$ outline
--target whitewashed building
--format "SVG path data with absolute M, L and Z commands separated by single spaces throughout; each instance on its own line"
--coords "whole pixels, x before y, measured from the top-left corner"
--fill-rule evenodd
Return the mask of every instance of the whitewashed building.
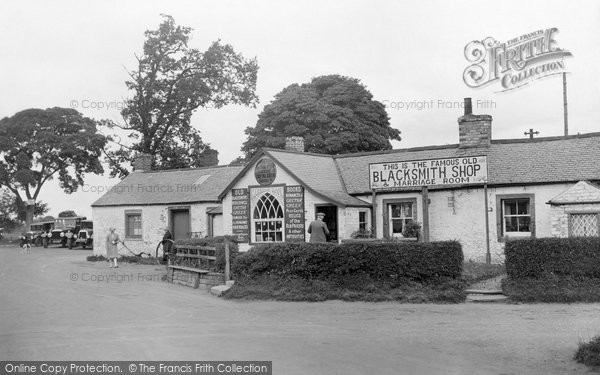
M 146 195 L 109 193 L 93 204 L 93 216 L 99 236 L 112 224 L 133 244 L 132 230 L 140 249 L 151 249 L 159 241 L 164 227 L 177 228 L 179 210 L 188 212 L 189 232 L 201 232 L 202 236 L 224 233 L 237 236 L 243 250 L 258 242 L 309 241 L 308 225 L 320 211 L 325 213 L 331 241 L 340 242 L 351 237 L 356 231 L 371 231 L 376 238 L 402 238 L 403 229 L 409 221 L 421 224 L 420 241 L 457 240 L 462 244 L 466 259 L 502 261 L 505 241 L 510 238 L 581 235 L 598 236 L 600 207 L 600 133 L 529 139 L 492 140 L 492 118 L 488 115 L 474 115 L 467 104 L 465 114 L 458 119 L 458 143 L 454 144 L 345 155 L 325 155 L 305 152 L 302 138 L 288 138 L 287 150 L 263 149 L 244 167 L 226 167 L 191 170 L 133 173 L 118 185 L 175 183 L 194 184 L 198 190 L 183 195 L 173 194 Z M 100 253 L 104 251 L 98 240 L 93 251 Z M 182 229 L 178 231 L 180 237 L 186 235 Z M 142 229 L 129 229 L 133 225 Z

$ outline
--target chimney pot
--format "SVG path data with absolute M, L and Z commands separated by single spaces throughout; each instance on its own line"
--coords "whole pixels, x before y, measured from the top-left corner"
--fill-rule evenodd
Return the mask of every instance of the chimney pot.
M 472 113 L 472 103 L 471 98 L 464 98 L 464 115 L 471 115 Z

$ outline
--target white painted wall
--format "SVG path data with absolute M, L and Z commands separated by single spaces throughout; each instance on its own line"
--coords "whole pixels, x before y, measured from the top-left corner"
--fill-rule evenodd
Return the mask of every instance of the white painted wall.
M 485 237 L 484 189 L 480 188 L 433 191 L 429 190 L 429 232 L 431 241 L 452 240 L 457 240 L 462 244 L 465 260 L 485 261 L 486 248 Z M 535 194 L 535 217 L 536 237 L 552 237 L 552 218 L 551 207 L 546 203 L 574 184 L 553 184 L 551 185 L 542 185 L 488 188 L 488 207 L 490 250 L 493 262 L 504 262 L 504 243 L 498 241 L 496 211 L 496 196 L 507 194 Z M 383 238 L 383 199 L 393 199 L 417 198 L 417 221 L 423 224 L 423 201 L 420 192 L 408 192 L 406 193 L 381 193 L 376 195 L 376 233 L 378 238 Z M 454 207 L 448 207 L 448 199 L 454 195 Z M 369 199 L 366 195 L 360 199 Z
M 93 251 L 94 255 L 106 255 L 106 250 L 105 241 L 111 226 L 115 227 L 121 239 L 125 240 L 125 245 L 135 254 L 143 252 L 154 255 L 158 244 L 162 239 L 165 228 L 169 226 L 168 209 L 175 206 L 159 205 L 155 206 L 129 206 L 107 207 L 92 207 L 92 218 L 94 222 L 94 242 Z M 215 207 L 215 203 L 199 203 L 188 205 L 190 209 L 191 232 L 202 232 L 202 237 L 208 233 L 206 208 L 211 207 Z M 125 212 L 131 210 L 140 210 L 142 215 L 142 238 L 129 238 L 125 237 Z M 125 247 L 119 245 L 120 255 L 132 255 Z M 184 207 L 184 205 L 175 207 Z

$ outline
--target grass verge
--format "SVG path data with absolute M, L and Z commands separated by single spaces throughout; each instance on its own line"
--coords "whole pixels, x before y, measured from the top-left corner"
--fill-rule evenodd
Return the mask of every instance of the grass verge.
M 129 263 L 145 264 L 150 265 L 163 264 L 167 264 L 159 258 L 148 258 L 133 256 L 121 256 L 118 258 L 118 262 Z M 107 261 L 107 258 L 102 255 L 92 255 L 87 257 L 87 261 L 95 262 L 102 261 Z
M 271 275 L 262 275 L 252 278 L 248 277 L 237 279 L 235 284 L 223 297 L 230 299 L 271 300 L 288 301 L 310 301 L 314 302 L 329 300 L 358 301 L 378 302 L 383 301 L 394 301 L 406 303 L 461 303 L 465 301 L 464 282 L 452 279 L 440 280 L 424 283 L 401 279 L 390 282 L 383 282 L 375 281 L 366 276 L 355 276 L 322 280 L 310 280 L 299 278 L 284 278 Z
M 600 302 L 600 279 L 596 278 L 582 278 L 551 276 L 547 276 L 542 278 L 531 278 L 507 279 L 503 280 L 502 287 L 503 293 L 508 296 L 514 301 L 529 303 L 535 302 L 550 303 Z
M 582 363 L 588 366 L 600 367 L 600 336 L 596 336 L 596 337 L 589 341 L 590 342 L 581 343 L 574 357 L 577 362 Z

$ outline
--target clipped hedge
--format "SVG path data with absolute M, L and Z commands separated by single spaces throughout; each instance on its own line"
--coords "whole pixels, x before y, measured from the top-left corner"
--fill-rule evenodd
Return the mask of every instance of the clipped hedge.
M 201 246 L 216 247 L 216 257 L 215 270 L 223 272 L 225 268 L 225 242 L 228 241 L 230 245 L 229 247 L 230 251 L 230 263 L 232 263 L 237 256 L 239 251 L 238 245 L 235 237 L 229 236 L 219 236 L 215 237 L 198 238 L 179 240 L 175 241 L 175 246 L 182 245 Z
M 298 277 L 306 279 L 327 279 L 357 275 L 367 275 L 375 280 L 385 280 L 397 278 L 406 278 L 417 281 L 439 278 L 457 278 L 461 276 L 463 257 L 461 245 L 455 241 L 426 243 L 409 242 L 391 243 L 348 243 L 344 244 L 280 243 L 256 246 L 245 253 L 240 254 L 232 264 L 232 272 L 237 277 L 254 277 L 262 275 L 272 275 L 282 277 Z
M 583 237 L 581 238 L 544 238 L 526 239 L 507 241 L 505 249 L 505 259 L 507 275 L 511 278 L 542 278 L 551 275 L 592 278 L 600 278 L 600 237 Z

